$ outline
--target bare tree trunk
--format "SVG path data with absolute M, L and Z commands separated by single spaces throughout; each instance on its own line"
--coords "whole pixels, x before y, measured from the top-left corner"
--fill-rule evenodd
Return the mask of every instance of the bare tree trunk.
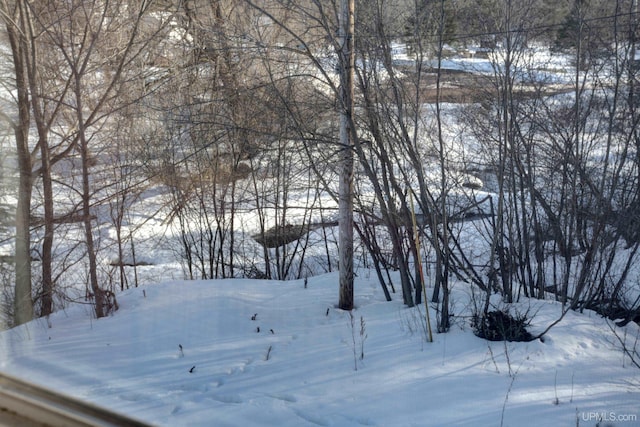
M 354 128 L 352 130 L 353 94 L 354 51 L 354 0 L 341 0 L 340 21 L 339 35 L 341 47 L 339 54 L 340 74 L 340 127 L 341 161 L 339 187 L 339 225 L 340 279 L 339 308 L 346 310 L 353 309 L 354 290 L 353 285 L 354 280 L 353 263 L 353 157 L 352 149 Z
M 89 156 L 88 143 L 85 126 L 85 119 L 83 111 L 81 76 L 76 74 L 75 79 L 75 95 L 79 142 L 79 148 L 81 157 L 82 171 L 82 216 L 85 234 L 88 261 L 89 263 L 89 283 L 94 300 L 96 317 L 100 318 L 105 316 L 104 292 L 99 285 L 97 274 L 97 256 L 93 236 L 93 229 L 91 211 L 90 161 Z
M 25 148 L 28 132 L 19 125 L 15 132 L 16 140 L 18 144 L 19 172 L 18 200 L 16 213 L 15 271 L 14 322 L 18 325 L 32 320 L 34 314 L 32 297 L 30 240 L 30 214 L 32 187 L 31 170 L 31 160 L 28 152 Z
M 52 254 L 54 237 L 54 211 L 53 188 L 51 173 L 51 153 L 48 136 L 52 120 L 47 121 L 42 103 L 42 91 L 38 87 L 40 80 L 39 70 L 41 66 L 36 37 L 29 14 L 28 16 L 30 26 L 25 30 L 29 45 L 28 67 L 29 85 L 31 93 L 31 105 L 38 136 L 38 144 L 40 148 L 40 156 L 41 166 L 39 171 L 42 181 L 42 192 L 44 207 L 44 234 L 42 243 L 41 258 L 42 282 L 40 316 L 45 316 L 53 313 L 53 270 L 52 266 L 53 260 Z
M 39 142 L 41 155 L 41 172 L 43 189 L 44 209 L 44 233 L 42 245 L 41 261 L 42 265 L 42 290 L 40 316 L 45 316 L 53 313 L 53 299 L 54 285 L 52 275 L 53 270 L 52 265 L 52 254 L 54 235 L 54 211 L 53 192 L 51 174 L 50 152 L 47 140 L 43 139 L 42 134 Z
M 13 11 L 9 11 L 6 3 L 2 5 L 4 18 L 11 47 L 14 64 L 17 94 L 18 122 L 13 124 L 18 160 L 19 172 L 18 199 L 16 212 L 15 275 L 14 308 L 14 323 L 18 325 L 32 320 L 34 315 L 32 293 L 31 273 L 30 232 L 30 215 L 32 191 L 32 162 L 29 144 L 30 111 L 27 63 L 28 48 L 23 37 L 26 17 L 19 1 Z
M 440 189 L 439 203 L 435 203 L 432 196 L 428 194 L 430 203 L 424 203 L 425 206 L 433 205 L 433 211 L 430 216 L 431 242 L 434 248 L 436 257 L 435 274 L 435 287 L 431 301 L 438 304 L 440 289 L 442 292 L 440 318 L 438 322 L 438 332 L 447 332 L 450 326 L 449 311 L 449 287 L 450 263 L 449 232 L 449 216 L 447 206 L 448 193 L 451 187 L 447 177 L 448 169 L 443 131 L 441 104 L 441 74 L 442 58 L 444 43 L 443 39 L 445 23 L 444 1 L 440 1 L 439 8 L 436 19 L 437 25 L 437 37 L 436 54 L 437 58 L 436 87 L 436 96 L 435 105 L 436 111 L 437 151 L 438 152 Z

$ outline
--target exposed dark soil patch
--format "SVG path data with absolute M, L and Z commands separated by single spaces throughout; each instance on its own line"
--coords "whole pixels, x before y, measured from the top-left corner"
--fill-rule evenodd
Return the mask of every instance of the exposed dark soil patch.
M 446 103 L 476 103 L 494 99 L 497 95 L 496 84 L 493 77 L 459 70 L 441 70 L 439 100 Z M 521 84 L 514 87 L 514 96 L 524 99 L 541 96 L 549 96 L 572 91 L 571 87 L 559 85 L 527 84 Z M 438 100 L 437 77 L 435 70 L 431 70 L 421 75 L 420 88 L 421 101 L 425 103 L 433 103 Z M 415 73 L 403 69 L 406 76 L 404 82 L 409 90 L 410 85 L 415 86 Z
M 68 214 L 58 216 L 53 219 L 53 224 L 67 224 L 80 223 L 84 221 L 83 213 L 79 213 L 73 212 Z M 31 223 L 35 226 L 40 226 L 44 225 L 44 218 L 37 216 L 32 216 Z M 89 219 L 93 221 L 97 219 L 96 215 L 91 215 Z
M 273 248 L 283 246 L 294 241 L 298 240 L 311 231 L 319 228 L 326 227 L 337 226 L 338 222 L 322 222 L 324 223 L 301 224 L 296 225 L 290 224 L 275 226 L 263 232 L 252 236 L 258 243 L 267 248 Z
M 126 262 L 128 261 L 123 262 L 119 260 L 115 260 L 109 263 L 110 266 L 120 267 L 124 266 L 127 267 L 146 266 L 150 266 L 155 264 L 146 261 Z

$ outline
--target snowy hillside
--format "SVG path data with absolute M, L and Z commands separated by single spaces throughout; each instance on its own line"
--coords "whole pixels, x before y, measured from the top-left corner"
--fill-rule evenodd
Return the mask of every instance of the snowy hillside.
M 65 311 L 0 334 L 0 370 L 160 426 L 508 426 L 640 426 L 640 370 L 626 358 L 608 323 L 596 314 L 571 312 L 540 341 L 520 343 L 488 342 L 474 336 L 469 326 L 470 302 L 464 285 L 454 289 L 452 296 L 457 323 L 449 334 L 435 334 L 433 343 L 424 342 L 422 310 L 404 308 L 401 300 L 386 303 L 375 279 L 363 273 L 356 279 L 356 306 L 352 322 L 348 313 L 335 309 L 338 276 L 332 274 L 291 282 L 236 280 L 170 282 L 126 291 L 119 295 L 120 310 L 112 316 L 95 321 L 89 314 L 91 307 L 74 306 Z M 561 307 L 553 301 L 520 303 L 520 309 L 534 315 L 531 332 L 539 332 L 558 316 Z M 640 338 L 640 328 L 632 323 L 616 332 L 632 345 Z

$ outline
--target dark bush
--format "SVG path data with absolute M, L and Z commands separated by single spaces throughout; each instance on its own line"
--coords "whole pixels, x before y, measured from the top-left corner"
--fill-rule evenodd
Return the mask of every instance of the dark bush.
M 505 311 L 497 310 L 488 312 L 484 315 L 474 315 L 472 322 L 473 331 L 476 336 L 492 341 L 530 341 L 535 338 L 525 329 L 530 324 L 526 315 L 518 315 L 515 317 Z

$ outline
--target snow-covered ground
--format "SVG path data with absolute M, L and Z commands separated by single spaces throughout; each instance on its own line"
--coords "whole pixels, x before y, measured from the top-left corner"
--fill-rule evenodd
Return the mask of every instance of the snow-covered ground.
M 466 285 L 458 284 L 453 293 L 455 324 L 450 333 L 434 335 L 434 343 L 425 342 L 421 310 L 405 308 L 399 296 L 392 302 L 386 302 L 373 274 L 362 271 L 356 281 L 356 308 L 353 312 L 353 327 L 349 314 L 336 308 L 339 276 L 332 273 L 303 280 L 285 282 L 248 280 L 172 281 L 128 290 L 118 296 L 121 309 L 112 316 L 98 320 L 92 319 L 89 306 L 76 306 L 0 334 L 0 370 L 160 426 L 502 426 L 640 426 L 640 370 L 629 362 L 606 320 L 593 313 L 570 313 L 545 336 L 546 340 L 523 343 L 488 342 L 474 336 L 467 320 L 472 307 Z M 539 332 L 560 314 L 561 307 L 552 301 L 529 301 L 518 306 L 534 316 L 530 331 Z M 632 323 L 616 332 L 632 347 L 640 337 L 640 327 Z
M 330 273 L 298 281 L 277 282 L 244 279 L 205 281 L 174 281 L 183 274 L 175 255 L 177 246 L 163 215 L 150 215 L 163 209 L 164 196 L 153 191 L 141 197 L 126 226 L 135 234 L 138 257 L 151 265 L 139 267 L 142 285 L 117 294 L 120 309 L 110 317 L 94 320 L 91 305 L 83 304 L 83 277 L 65 284 L 79 300 L 67 303 L 65 310 L 0 333 L 0 367 L 1 371 L 160 426 L 581 426 L 640 427 L 640 371 L 623 351 L 623 342 L 630 349 L 640 350 L 640 327 L 632 322 L 622 329 L 592 312 L 570 312 L 540 340 L 521 343 L 488 342 L 473 335 L 470 324 L 473 307 L 469 285 L 456 283 L 451 297 L 454 326 L 448 334 L 434 334 L 434 343 L 425 342 L 424 307 L 406 308 L 397 293 L 393 302 L 386 302 L 374 273 L 360 268 L 356 282 L 356 308 L 351 315 L 334 307 L 338 298 L 338 275 Z M 532 316 L 531 333 L 539 333 L 560 316 L 562 307 L 553 301 L 523 301 L 512 307 Z M 112 245 L 113 229 L 104 225 L 101 236 L 104 247 L 101 266 L 118 259 Z M 447 67 L 489 72 L 490 63 L 485 59 L 447 61 Z M 256 216 L 249 211 L 238 220 L 247 236 L 255 231 Z M 555 71 L 563 69 L 549 58 L 540 69 Z M 70 232 L 61 248 L 83 238 Z M 436 323 L 435 307 L 430 308 L 432 325 Z

